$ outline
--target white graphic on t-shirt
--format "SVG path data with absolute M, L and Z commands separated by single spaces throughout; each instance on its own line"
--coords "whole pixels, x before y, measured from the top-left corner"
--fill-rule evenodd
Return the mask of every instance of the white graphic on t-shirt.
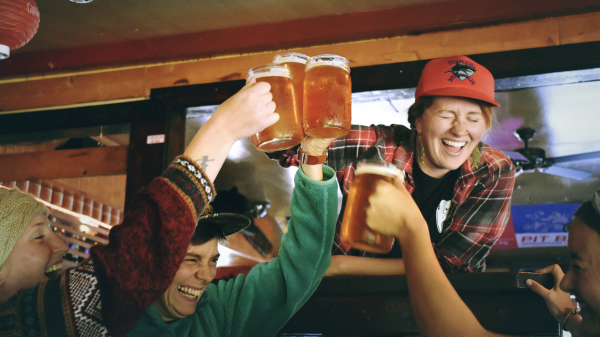
M 451 201 L 449 200 L 441 200 L 441 201 L 436 211 L 436 220 L 438 232 L 441 233 L 443 228 L 443 223 L 446 219 L 451 203 Z

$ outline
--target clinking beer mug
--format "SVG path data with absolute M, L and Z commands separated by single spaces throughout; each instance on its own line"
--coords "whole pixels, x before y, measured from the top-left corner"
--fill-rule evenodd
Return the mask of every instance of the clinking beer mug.
M 271 91 L 276 108 L 275 112 L 279 114 L 280 118 L 276 123 L 249 138 L 256 148 L 263 151 L 275 151 L 287 149 L 299 144 L 302 140 L 304 135 L 302 127 L 301 118 L 302 112 L 296 110 L 291 70 L 287 65 L 268 64 L 249 69 L 246 80 L 248 82 L 255 78 L 257 82 L 268 82 L 271 86 Z
M 304 85 L 306 64 L 310 57 L 304 54 L 293 52 L 287 52 L 276 55 L 273 60 L 273 63 L 278 64 L 285 65 L 290 68 L 292 76 L 292 80 L 294 88 L 294 98 L 295 110 L 301 119 L 303 113 Z
M 341 56 L 329 54 L 324 54 L 311 57 L 306 64 L 304 87 L 303 118 L 303 129 L 307 135 L 318 138 L 337 138 L 345 136 L 351 128 L 351 94 L 352 94 L 349 63 L 347 59 Z
M 397 166 L 391 163 L 367 161 L 362 161 L 357 164 L 354 178 L 351 184 L 346 204 L 341 227 L 340 238 L 341 242 L 353 248 L 368 252 L 383 254 L 390 252 L 393 246 L 394 239 L 371 230 L 366 223 L 366 209 L 369 204 L 368 199 L 373 194 L 378 181 L 383 181 L 387 183 L 393 184 L 395 179 L 403 179 L 403 172 Z

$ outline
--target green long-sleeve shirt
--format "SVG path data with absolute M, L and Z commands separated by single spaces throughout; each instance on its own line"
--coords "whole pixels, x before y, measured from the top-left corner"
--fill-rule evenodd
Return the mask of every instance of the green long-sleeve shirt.
M 195 314 L 173 322 L 167 323 L 162 319 L 154 305 L 148 308 L 140 320 L 126 337 L 172 336 L 217 337 L 232 336 L 249 337 L 273 337 L 308 299 L 318 286 L 331 261 L 331 253 L 337 215 L 337 185 L 333 169 L 323 165 L 324 181 L 315 181 L 308 178 L 300 168 L 295 177 L 295 184 L 291 204 L 291 218 L 288 225 L 288 232 L 284 235 L 278 257 L 268 262 L 256 265 L 247 275 L 241 275 L 233 279 L 208 286 L 198 303 Z

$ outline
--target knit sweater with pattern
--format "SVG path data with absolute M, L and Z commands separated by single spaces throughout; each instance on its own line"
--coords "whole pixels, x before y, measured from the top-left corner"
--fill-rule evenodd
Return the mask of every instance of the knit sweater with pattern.
M 22 290 L 6 302 L 0 304 L 0 337 L 11 336 L 51 337 L 66 336 L 122 336 L 135 324 L 142 314 L 170 284 L 185 254 L 199 216 L 209 201 L 214 198 L 214 186 L 199 167 L 190 159 L 180 155 L 163 174 L 136 195 L 130 211 L 126 213 L 122 224 L 110 230 L 109 245 L 92 247 L 89 258 L 76 268 L 67 270 L 58 278 L 43 282 L 33 288 Z
M 323 165 L 324 181 L 315 181 L 310 179 L 299 169 L 296 174 L 291 204 L 292 216 L 288 224 L 288 232 L 283 236 L 281 248 L 277 257 L 268 262 L 256 265 L 247 275 L 240 275 L 234 279 L 208 285 L 198 303 L 195 314 L 166 324 L 153 304 L 144 314 L 138 323 L 126 337 L 149 337 L 153 336 L 168 337 L 273 337 L 308 299 L 314 293 L 331 262 L 330 248 L 333 242 L 337 212 L 337 185 L 333 169 Z

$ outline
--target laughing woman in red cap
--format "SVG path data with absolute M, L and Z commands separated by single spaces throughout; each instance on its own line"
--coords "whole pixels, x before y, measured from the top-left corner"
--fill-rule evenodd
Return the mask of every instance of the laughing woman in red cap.
M 482 137 L 491 125 L 493 108 L 501 106 L 494 100 L 494 78 L 488 70 L 465 56 L 455 56 L 430 61 L 423 70 L 415 95 L 415 102 L 408 110 L 408 119 L 411 129 L 401 125 L 383 126 L 354 126 L 346 137 L 334 140 L 331 144 L 314 144 L 310 155 L 328 154 L 327 164 L 335 170 L 346 202 L 357 161 L 377 156 L 400 167 L 406 174 L 405 185 L 426 221 L 436 256 L 445 272 L 479 272 L 485 270 L 485 258 L 492 246 L 502 233 L 508 220 L 511 197 L 515 179 L 515 169 L 509 158 L 501 152 L 481 142 Z M 341 243 L 337 234 L 332 263 L 327 275 L 351 274 L 356 275 L 378 275 L 405 274 L 400 247 L 396 242 L 390 254 L 378 255 L 352 249 Z M 295 165 L 298 161 L 293 151 L 269 154 L 283 166 Z M 338 234 L 342 218 L 343 212 L 338 220 Z

